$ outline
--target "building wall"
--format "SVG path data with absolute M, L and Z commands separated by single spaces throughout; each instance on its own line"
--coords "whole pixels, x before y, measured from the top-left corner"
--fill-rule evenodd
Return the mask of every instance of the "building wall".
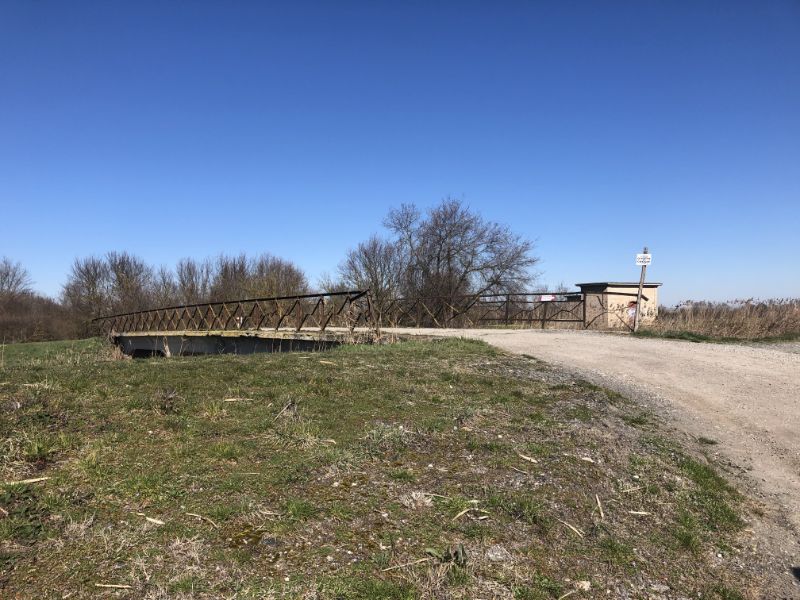
M 585 326 L 590 329 L 607 329 L 609 321 L 608 315 L 606 311 L 606 302 L 605 295 L 601 293 L 594 293 L 588 292 L 584 294 L 585 304 Z
M 608 287 L 606 293 L 603 294 L 608 313 L 606 327 L 623 329 L 632 326 L 627 312 L 628 304 L 636 299 L 635 296 L 625 295 L 620 295 L 619 292 L 630 294 L 637 292 L 637 287 Z M 654 321 L 658 313 L 658 287 L 649 288 L 645 287 L 642 294 L 648 298 L 642 300 L 640 323 L 644 324 Z

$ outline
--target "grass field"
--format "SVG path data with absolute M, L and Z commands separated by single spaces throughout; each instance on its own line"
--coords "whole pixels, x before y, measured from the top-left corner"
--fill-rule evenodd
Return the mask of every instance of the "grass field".
M 327 353 L 118 360 L 100 341 L 6 345 L 0 375 L 0 469 L 0 596 L 4 598 L 388 598 L 511 598 L 515 599 L 649 597 L 666 591 L 675 596 L 727 599 L 748 597 L 761 583 L 736 557 L 747 504 L 707 463 L 702 454 L 714 441 L 706 438 L 683 448 L 661 430 L 654 417 L 624 398 L 550 369 L 529 358 L 507 356 L 483 344 L 458 340 L 344 347 Z

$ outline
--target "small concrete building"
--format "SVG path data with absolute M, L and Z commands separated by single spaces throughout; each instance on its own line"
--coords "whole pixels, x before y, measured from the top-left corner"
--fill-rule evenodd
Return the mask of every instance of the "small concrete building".
M 633 327 L 633 317 L 639 282 L 590 282 L 576 284 L 580 289 L 585 301 L 585 312 L 584 327 L 592 329 L 628 329 Z M 643 292 L 640 323 L 644 324 L 655 319 L 658 313 L 658 288 L 663 284 L 659 283 L 644 283 Z

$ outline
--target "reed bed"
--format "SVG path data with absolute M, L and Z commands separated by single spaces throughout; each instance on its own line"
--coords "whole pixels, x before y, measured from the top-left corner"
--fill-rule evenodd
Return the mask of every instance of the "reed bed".
M 658 319 L 644 330 L 645 334 L 685 336 L 689 334 L 698 337 L 747 339 L 751 340 L 767 338 L 788 339 L 800 338 L 800 299 L 792 298 L 763 300 L 751 298 L 724 302 L 685 301 L 672 308 L 660 307 Z

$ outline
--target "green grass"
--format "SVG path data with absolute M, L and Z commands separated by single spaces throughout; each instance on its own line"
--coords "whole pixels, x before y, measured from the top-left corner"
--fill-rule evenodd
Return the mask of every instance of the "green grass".
M 696 597 L 716 573 L 733 588 L 750 576 L 706 560 L 713 548 L 734 547 L 741 522 L 741 498 L 714 470 L 670 438 L 629 401 L 590 384 L 568 383 L 540 363 L 501 353 L 482 343 L 459 340 L 345 347 L 329 352 L 132 360 L 120 360 L 99 340 L 6 346 L 0 376 L 0 467 L 4 482 L 47 476 L 37 483 L 0 486 L 0 587 L 3 597 L 93 596 L 102 584 L 131 585 L 130 597 L 363 598 L 490 597 L 489 590 L 515 598 L 556 598 L 572 589 L 566 580 L 590 579 L 595 590 L 623 581 L 642 580 L 660 581 L 672 573 L 675 593 Z M 512 555 L 508 563 L 491 563 L 485 551 L 500 544 Z M 604 499 L 605 519 L 597 512 L 595 494 Z M 631 511 L 646 511 L 650 517 L 631 517 Z
M 283 507 L 284 513 L 289 521 L 295 522 L 300 521 L 305 521 L 311 518 L 317 513 L 317 509 L 309 502 L 301 499 L 288 499 Z
M 711 590 L 712 596 L 717 598 L 720 600 L 744 600 L 744 596 L 737 590 L 733 589 L 721 584 L 717 584 L 712 586 Z
M 563 591 L 563 585 L 558 582 L 537 573 L 533 575 L 532 580 L 529 585 L 519 587 L 514 590 L 514 596 L 515 600 L 544 600 L 552 598 L 561 598 Z
M 603 558 L 615 565 L 622 567 L 631 563 L 634 558 L 633 552 L 631 546 L 626 543 L 617 540 L 611 537 L 605 537 L 600 540 L 599 545 L 601 549 Z
M 336 600 L 350 600 L 371 598 L 377 600 L 415 600 L 417 596 L 412 586 L 404 583 L 367 578 L 343 578 L 339 580 L 322 585 L 317 590 L 323 597 L 336 598 Z
M 646 413 L 641 412 L 636 414 L 630 415 L 624 415 L 620 418 L 629 425 L 633 427 L 643 428 L 651 423 L 651 419 L 650 415 Z
M 638 337 L 653 338 L 675 339 L 699 343 L 700 342 L 725 341 L 739 341 L 732 338 L 716 338 L 706 335 L 698 333 L 686 331 L 661 331 L 642 329 L 633 334 Z
M 689 500 L 694 506 L 703 520 L 706 527 L 712 530 L 736 529 L 742 525 L 741 519 L 732 504 L 738 500 L 738 496 L 731 486 L 710 466 L 689 458 L 683 458 L 680 463 L 680 468 L 687 477 L 693 481 L 695 485 L 689 495 Z
M 800 334 L 793 333 L 770 336 L 748 337 L 739 337 L 708 335 L 690 331 L 676 331 L 668 330 L 664 331 L 649 329 L 641 329 L 633 335 L 638 337 L 672 339 L 688 341 L 698 343 L 739 343 L 746 342 L 769 343 L 779 343 L 790 342 L 800 340 Z
M 501 513 L 510 519 L 538 527 L 544 530 L 549 529 L 552 525 L 552 520 L 546 513 L 544 508 L 534 495 L 523 492 L 510 492 L 502 495 L 494 494 L 490 495 L 487 500 L 487 506 Z
M 677 522 L 678 527 L 672 532 L 679 546 L 692 552 L 697 552 L 701 546 L 701 535 L 700 528 L 696 519 L 693 514 L 683 509 L 678 516 Z
M 102 340 L 98 338 L 83 340 L 69 340 L 12 344 L 4 344 L 3 357 L 6 367 L 22 364 L 30 365 L 67 364 L 86 364 L 95 362 L 100 355 L 111 355 L 111 348 Z

